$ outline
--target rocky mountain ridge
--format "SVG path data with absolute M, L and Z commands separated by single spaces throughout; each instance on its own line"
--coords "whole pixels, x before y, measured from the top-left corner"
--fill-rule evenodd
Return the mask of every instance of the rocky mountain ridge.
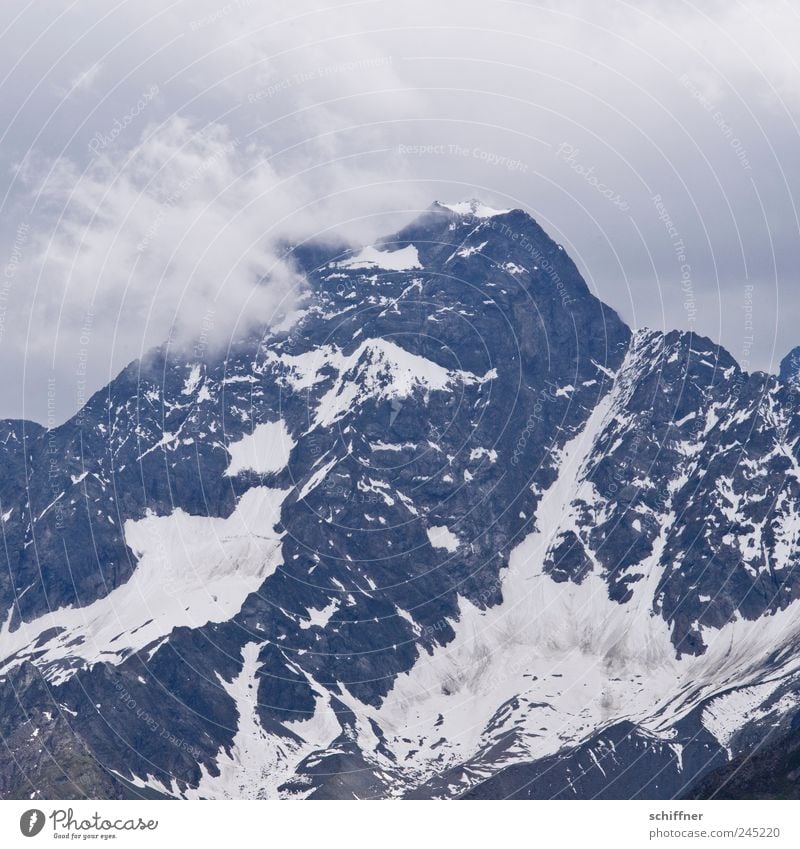
M 5 474 L 0 487 L 6 569 L 0 572 L 0 728 L 6 752 L 0 759 L 0 794 L 8 798 L 155 795 L 183 797 L 627 797 L 664 798 L 714 790 L 713 778 L 772 734 L 791 734 L 798 718 L 798 470 L 800 427 L 791 354 L 777 376 L 745 373 L 719 345 L 690 333 L 632 330 L 592 293 L 563 249 L 521 210 L 495 210 L 475 202 L 433 206 L 399 233 L 357 251 L 302 246 L 292 253 L 310 288 L 295 323 L 250 335 L 221 357 L 188 355 L 167 345 L 124 370 L 70 422 L 49 431 L 26 421 L 1 424 Z

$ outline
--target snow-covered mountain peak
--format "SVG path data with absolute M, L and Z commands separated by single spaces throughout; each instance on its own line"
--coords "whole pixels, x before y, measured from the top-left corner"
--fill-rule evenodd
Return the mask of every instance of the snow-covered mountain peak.
M 478 199 L 474 198 L 470 200 L 453 203 L 448 203 L 436 201 L 433 207 L 447 210 L 459 216 L 469 216 L 477 218 L 491 218 L 501 215 L 507 214 L 512 209 L 498 209 L 489 206 Z
M 791 375 L 746 374 L 715 342 L 689 333 L 631 329 L 591 293 L 567 254 L 522 210 L 499 211 L 468 202 L 434 206 L 398 233 L 350 253 L 306 245 L 295 258 L 308 279 L 308 298 L 293 320 L 255 333 L 220 360 L 188 360 L 166 346 L 124 370 L 71 421 L 49 431 L 20 422 L 5 422 L 0 503 L 8 568 L 0 571 L 0 729 L 15 757 L 0 769 L 0 792 L 29 795 L 29 776 L 46 796 L 67 793 L 39 755 L 58 750 L 60 768 L 92 796 L 121 796 L 137 788 L 170 796 L 260 797 L 678 795 L 730 758 L 745 754 L 767 732 L 788 733 L 798 713 L 797 603 L 800 598 L 800 423 Z

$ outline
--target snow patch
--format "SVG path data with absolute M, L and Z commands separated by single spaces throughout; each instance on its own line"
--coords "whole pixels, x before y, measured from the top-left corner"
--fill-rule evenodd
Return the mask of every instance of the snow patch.
M 301 629 L 306 630 L 312 627 L 325 628 L 333 615 L 339 609 L 339 603 L 338 599 L 333 599 L 327 606 L 320 610 L 314 609 L 307 609 L 308 620 L 299 622 Z
M 185 382 L 181 395 L 191 395 L 197 387 L 201 378 L 201 370 L 199 364 L 195 364 L 192 368 L 190 373 Z
M 497 459 L 497 451 L 494 449 L 488 449 L 481 447 L 472 449 L 470 453 L 470 460 L 477 460 L 483 457 L 487 457 L 490 463 L 495 463 Z
M 252 433 L 244 436 L 238 441 L 229 445 L 230 462 L 225 474 L 232 477 L 243 471 L 251 471 L 261 474 L 278 472 L 285 468 L 295 443 L 281 419 L 275 422 L 257 424 Z
M 703 711 L 701 720 L 703 725 L 720 743 L 730 754 L 730 745 L 736 732 L 750 721 L 760 720 L 774 713 L 780 715 L 796 705 L 798 699 L 788 694 L 770 707 L 763 706 L 782 682 L 778 680 L 735 690 L 718 696 L 710 701 Z
M 416 388 L 426 392 L 447 390 L 455 383 L 470 385 L 481 384 L 496 377 L 496 370 L 492 370 L 482 377 L 463 370 L 449 370 L 432 361 L 408 351 L 396 344 L 385 339 L 378 338 L 366 340 L 349 356 L 341 357 L 336 365 L 340 374 L 334 385 L 321 399 L 317 407 L 314 426 L 330 426 L 361 400 L 368 397 L 377 400 L 385 400 L 410 397 Z
M 548 550 L 564 529 L 573 527 L 575 501 L 591 503 L 593 486 L 586 476 L 599 459 L 596 447 L 615 418 L 616 403 L 624 389 L 618 382 L 592 413 L 583 430 L 557 453 L 558 476 L 539 501 L 533 531 L 513 550 L 502 578 L 502 603 L 483 610 L 462 597 L 453 640 L 422 659 L 407 673 L 399 676 L 380 708 L 361 707 L 385 732 L 387 749 L 420 781 L 466 763 L 462 787 L 499 768 L 495 747 L 513 745 L 513 760 L 533 761 L 588 740 L 600 728 L 627 719 L 658 739 L 669 740 L 678 721 L 700 705 L 733 687 L 750 687 L 763 683 L 767 661 L 781 647 L 795 644 L 800 629 L 796 605 L 756 621 L 738 619 L 708 635 L 706 654 L 677 656 L 669 624 L 653 610 L 654 595 L 662 574 L 660 561 L 665 543 L 663 532 L 637 570 L 645 576 L 635 586 L 633 598 L 623 605 L 609 599 L 607 584 L 599 570 L 590 572 L 580 584 L 570 581 L 558 583 L 542 568 Z M 720 710 L 703 718 L 723 738 L 742 708 L 739 704 L 720 720 Z M 800 658 L 788 654 L 781 676 L 800 673 Z
M 280 796 L 279 787 L 294 775 L 301 761 L 314 751 L 327 748 L 342 730 L 328 698 L 315 694 L 315 713 L 307 720 L 274 724 L 269 733 L 262 725 L 258 712 L 259 654 L 263 644 L 249 643 L 242 648 L 242 670 L 231 682 L 219 679 L 222 686 L 235 703 L 239 719 L 230 754 L 223 748 L 218 752 L 216 764 L 220 774 L 214 776 L 201 764 L 201 779 L 197 787 L 186 792 L 186 798 L 209 799 L 274 799 Z
M 282 503 L 288 492 L 264 487 L 254 487 L 245 492 L 229 518 L 191 516 L 179 508 L 168 516 L 149 515 L 139 520 L 126 520 L 124 528 L 126 542 L 139 560 L 131 579 L 86 607 L 57 609 L 10 632 L 10 615 L 0 631 L 4 662 L 0 664 L 0 673 L 28 658 L 45 669 L 51 662 L 74 658 L 89 665 L 101 661 L 119 664 L 129 655 L 170 634 L 177 627 L 199 628 L 210 622 L 225 622 L 237 614 L 247 596 L 281 565 L 281 536 L 273 528 L 279 522 Z M 64 680 L 75 670 L 68 664 L 59 664 L 50 680 Z M 60 632 L 40 642 L 42 634 L 53 629 Z
M 459 538 L 445 526 L 432 526 L 427 529 L 427 535 L 431 545 L 435 548 L 439 548 L 444 549 L 451 553 L 456 551 L 460 544 Z
M 401 271 L 422 268 L 419 258 L 417 248 L 411 244 L 401 249 L 392 251 L 382 250 L 372 246 L 363 248 L 357 255 L 340 262 L 334 263 L 334 267 L 338 268 L 361 269 L 375 267 L 395 271 Z
M 476 200 L 470 200 L 451 204 L 439 202 L 439 206 L 443 207 L 461 216 L 471 215 L 480 218 L 491 218 L 500 215 L 506 214 L 512 210 L 508 209 L 495 209 Z

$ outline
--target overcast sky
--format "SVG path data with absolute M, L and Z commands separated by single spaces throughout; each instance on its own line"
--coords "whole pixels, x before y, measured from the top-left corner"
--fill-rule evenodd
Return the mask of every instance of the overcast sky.
M 438 200 L 479 197 L 494 206 L 526 208 L 571 253 L 592 288 L 633 326 L 692 329 L 721 341 L 746 368 L 774 371 L 783 354 L 800 342 L 799 235 L 796 187 L 799 183 L 800 11 L 790 2 L 533 2 L 510 0 L 371 0 L 353 3 L 168 0 L 3 1 L 0 17 L 0 158 L 3 210 L 0 237 L 0 415 L 58 424 L 140 352 L 175 333 L 180 340 L 208 330 L 219 345 L 249 324 L 289 315 L 303 284 L 274 257 L 279 241 L 334 233 L 366 243 Z

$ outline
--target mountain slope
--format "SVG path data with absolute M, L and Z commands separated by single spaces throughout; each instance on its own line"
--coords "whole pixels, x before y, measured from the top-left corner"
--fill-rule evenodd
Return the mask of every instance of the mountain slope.
M 0 485 L 7 570 L 0 571 L 0 698 L 3 702 L 0 792 L 6 796 L 126 796 L 135 791 L 189 797 L 537 796 L 676 796 L 729 758 L 748 752 L 775 724 L 788 726 L 797 712 L 797 652 L 798 419 L 791 376 L 746 375 L 722 348 L 693 334 L 632 331 L 590 292 L 567 253 L 521 210 L 498 211 L 476 204 L 435 205 L 405 229 L 373 246 L 334 255 L 308 247 L 293 252 L 310 285 L 301 313 L 290 330 L 269 329 L 237 342 L 225 357 L 197 358 L 166 346 L 129 367 L 69 422 L 53 431 L 17 421 L 3 424 L 7 474 Z

